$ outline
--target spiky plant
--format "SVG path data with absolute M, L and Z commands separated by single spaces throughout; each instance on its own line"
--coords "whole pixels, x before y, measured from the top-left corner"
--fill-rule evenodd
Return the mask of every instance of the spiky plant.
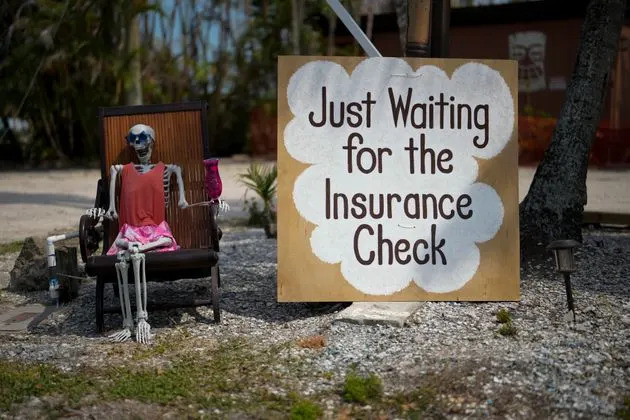
M 277 185 L 277 167 L 275 164 L 271 165 L 252 163 L 244 174 L 239 174 L 240 182 L 257 195 L 261 200 L 263 204 L 262 214 L 265 220 L 264 228 L 268 237 L 275 237 L 275 232 L 271 232 L 270 224 L 275 222 L 275 212 L 272 208 L 272 203 L 276 195 Z

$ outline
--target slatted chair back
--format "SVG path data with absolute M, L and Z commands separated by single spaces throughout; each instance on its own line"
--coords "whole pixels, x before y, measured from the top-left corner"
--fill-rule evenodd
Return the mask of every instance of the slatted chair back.
M 178 164 L 182 169 L 182 175 L 187 200 L 190 204 L 208 200 L 204 185 L 204 170 L 203 159 L 209 158 L 207 127 L 207 104 L 203 101 L 189 103 L 140 106 L 109 107 L 99 109 L 99 120 L 101 140 L 101 172 L 105 185 L 109 187 L 109 178 L 110 166 L 114 164 L 138 163 L 135 153 L 127 144 L 125 138 L 130 128 L 136 124 L 147 124 L 155 130 L 155 142 L 151 158 L 152 163 Z M 175 176 L 172 176 L 166 218 L 177 242 L 183 248 L 208 248 L 210 244 L 210 221 L 208 208 L 204 206 L 181 209 L 177 206 L 178 200 L 178 189 Z M 118 222 L 109 223 L 108 236 L 111 245 L 119 229 Z M 118 184 L 117 194 L 121 191 Z

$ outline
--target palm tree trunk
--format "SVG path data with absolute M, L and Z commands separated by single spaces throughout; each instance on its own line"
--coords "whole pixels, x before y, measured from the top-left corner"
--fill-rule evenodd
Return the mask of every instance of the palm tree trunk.
M 128 27 L 126 53 L 131 56 L 129 67 L 129 73 L 130 81 L 125 93 L 125 101 L 127 105 L 139 105 L 143 104 L 142 93 L 141 66 L 139 50 L 140 46 L 139 22 L 139 16 L 134 12 L 134 16 L 129 20 Z

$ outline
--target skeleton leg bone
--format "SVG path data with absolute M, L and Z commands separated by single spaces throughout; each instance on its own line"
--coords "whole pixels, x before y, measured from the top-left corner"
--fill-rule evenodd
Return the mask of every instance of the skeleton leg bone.
M 137 318 L 136 341 L 147 345 L 151 340 L 150 324 L 147 321 L 148 317 L 147 308 L 147 290 L 145 266 L 145 255 L 142 253 L 133 253 L 131 256 L 134 272 L 134 277 L 136 294 L 137 314 Z
M 131 311 L 128 284 L 128 269 L 129 265 L 127 261 L 129 257 L 127 252 L 121 252 L 118 256 L 119 262 L 115 264 L 119 289 L 119 296 L 123 321 L 123 330 L 120 331 L 109 336 L 111 341 L 122 342 L 131 338 L 131 332 L 134 327 Z

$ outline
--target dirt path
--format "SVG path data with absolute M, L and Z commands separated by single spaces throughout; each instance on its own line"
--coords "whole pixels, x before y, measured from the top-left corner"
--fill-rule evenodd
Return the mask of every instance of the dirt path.
M 77 229 L 80 216 L 93 205 L 97 180 L 101 176 L 98 170 L 71 169 L 71 170 L 14 171 L 0 173 L 0 214 L 3 222 L 0 226 L 0 243 L 6 243 L 22 239 L 28 236 L 45 236 L 54 231 L 70 231 Z M 630 171 L 613 171 L 591 170 L 587 181 L 589 196 L 587 210 L 630 213 Z M 244 173 L 250 162 L 236 162 L 229 159 L 223 159 L 220 166 L 223 183 L 223 197 L 231 205 L 231 210 L 227 216 L 233 218 L 246 217 L 246 213 L 243 209 L 243 197 L 246 191 L 237 180 L 238 175 Z M 524 197 L 534 174 L 534 168 L 519 168 L 519 192 L 520 200 Z
M 0 244 L 23 239 L 28 236 L 46 236 L 53 231 L 70 231 L 78 229 L 78 221 L 85 210 L 93 206 L 97 181 L 100 177 L 100 171 L 95 169 L 72 169 L 66 170 L 17 171 L 0 172 L 0 214 L 3 222 L 0 226 Z M 246 171 L 250 162 L 235 162 L 227 160 L 221 162 L 220 167 L 223 184 L 223 197 L 231 207 L 228 217 L 245 217 L 247 213 L 243 212 L 243 197 L 246 189 L 237 181 L 238 175 Z

